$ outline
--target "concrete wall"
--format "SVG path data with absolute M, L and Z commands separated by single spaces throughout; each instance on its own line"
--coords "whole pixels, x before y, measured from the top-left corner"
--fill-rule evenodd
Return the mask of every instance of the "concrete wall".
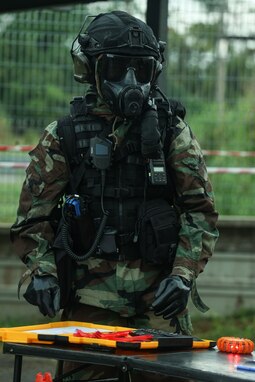
M 255 218 L 226 217 L 222 217 L 219 222 L 220 237 L 216 246 L 215 254 L 206 267 L 205 272 L 200 275 L 197 281 L 198 288 L 202 298 L 210 308 L 209 315 L 226 314 L 230 314 L 238 310 L 245 308 L 250 308 L 255 309 L 255 280 L 254 276 L 255 268 Z
M 220 238 L 216 246 L 216 250 L 214 255 L 207 266 L 205 272 L 201 274 L 197 281 L 198 289 L 201 296 L 205 303 L 211 307 L 207 315 L 228 313 L 229 314 L 241 308 L 255 308 L 255 280 L 254 276 L 255 264 L 255 256 L 254 252 L 255 244 L 255 218 L 233 218 L 221 217 L 219 224 Z M 26 303 L 21 294 L 21 300 L 17 299 L 17 285 L 19 280 L 25 269 L 23 265 L 13 252 L 9 238 L 9 225 L 1 225 L 0 232 L 0 321 L 9 318 L 15 320 L 16 317 L 28 316 L 34 319 L 42 319 L 36 308 Z M 190 305 L 191 310 L 193 314 L 198 314 L 198 311 Z M 24 292 L 24 286 L 20 292 Z

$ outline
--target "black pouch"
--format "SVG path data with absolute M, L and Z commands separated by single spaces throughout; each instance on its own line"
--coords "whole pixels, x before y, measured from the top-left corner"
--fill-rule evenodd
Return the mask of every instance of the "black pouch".
M 178 234 L 180 227 L 178 219 L 178 215 L 176 209 L 163 199 L 154 199 L 142 203 L 138 211 L 138 241 L 141 255 L 143 260 L 147 263 L 161 265 L 165 264 L 171 266 L 173 263 L 178 242 Z
M 95 238 L 95 230 L 94 221 L 91 216 L 88 203 L 88 198 L 73 194 L 66 198 L 65 202 L 62 209 L 62 213 L 64 217 L 64 221 L 66 226 L 67 226 L 68 240 L 67 240 L 72 251 L 79 256 L 84 254 L 89 250 L 93 243 Z
M 77 217 L 71 218 L 69 223 L 70 225 L 70 236 L 72 243 L 73 251 L 78 254 L 83 254 L 87 252 L 92 245 L 94 241 L 95 237 L 95 229 L 94 225 L 93 220 L 87 211 L 84 215 Z

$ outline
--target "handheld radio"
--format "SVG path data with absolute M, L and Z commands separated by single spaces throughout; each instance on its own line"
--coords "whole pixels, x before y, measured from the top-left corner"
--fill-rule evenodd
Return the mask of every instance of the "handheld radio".
M 112 142 L 109 140 L 105 138 L 103 139 L 97 136 L 96 136 L 90 139 L 90 155 L 92 163 L 95 167 L 101 170 L 104 170 L 110 167 L 112 156 Z
M 161 157 L 157 159 L 150 159 L 148 165 L 148 170 L 149 180 L 152 185 L 167 185 L 167 176 L 165 162 L 163 154 L 161 154 Z

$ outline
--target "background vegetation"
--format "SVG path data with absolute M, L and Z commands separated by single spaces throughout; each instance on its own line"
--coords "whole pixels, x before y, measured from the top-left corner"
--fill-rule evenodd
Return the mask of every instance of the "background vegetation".
M 167 50 L 165 56 L 165 69 L 167 80 L 164 85 L 167 95 L 181 100 L 187 108 L 187 119 L 204 150 L 229 150 L 253 152 L 255 139 L 254 118 L 255 100 L 254 96 L 255 76 L 255 42 L 254 37 L 255 9 L 253 0 L 191 0 L 184 2 L 169 2 L 169 24 Z M 73 79 L 71 59 L 69 51 L 72 42 L 84 20 L 84 15 L 93 14 L 110 9 L 118 9 L 127 10 L 140 18 L 145 18 L 145 8 L 135 0 L 100 2 L 88 5 L 66 6 L 0 15 L 0 51 L 1 55 L 0 72 L 0 144 L 36 144 L 43 129 L 49 122 L 61 117 L 69 112 L 69 101 L 75 95 L 82 95 L 85 91 L 84 86 L 76 83 Z M 221 174 L 210 174 L 213 183 L 216 197 L 217 207 L 221 215 L 255 215 L 255 205 L 253 201 L 255 189 L 254 174 Z M 0 221 L 12 222 L 15 216 L 18 195 L 24 174 L 23 170 L 4 169 L 0 167 L 3 182 L 0 183 L 1 201 Z M 206 156 L 208 168 L 215 167 L 254 167 L 254 156 L 237 157 L 229 156 Z M 28 161 L 27 155 L 19 153 L 0 153 L 0 163 L 4 161 Z

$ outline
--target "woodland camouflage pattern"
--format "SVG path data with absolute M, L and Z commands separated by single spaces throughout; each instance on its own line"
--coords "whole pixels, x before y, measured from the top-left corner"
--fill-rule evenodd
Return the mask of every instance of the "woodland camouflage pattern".
M 129 261 L 107 261 L 102 259 L 90 258 L 77 267 L 75 278 L 78 282 L 86 277 L 86 285 L 82 284 L 77 293 L 80 298 L 80 302 L 88 305 L 106 309 L 119 313 L 122 317 L 130 317 L 136 314 L 141 314 L 148 309 L 153 299 L 155 290 L 161 280 L 168 274 L 184 276 L 187 280 L 195 280 L 212 255 L 218 235 L 216 224 L 218 215 L 215 210 L 213 193 L 200 147 L 187 124 L 180 119 L 174 130 L 174 135 L 169 148 L 167 163 L 174 177 L 177 194 L 176 205 L 180 212 L 181 225 L 180 238 L 173 269 L 166 269 L 162 267 L 143 264 L 140 259 Z M 11 230 L 11 236 L 18 254 L 30 270 L 39 274 L 47 273 L 56 275 L 56 268 L 52 246 L 54 239 L 56 227 L 49 217 L 58 204 L 65 191 L 68 181 L 68 173 L 64 156 L 60 149 L 59 139 L 56 131 L 58 122 L 53 122 L 46 129 L 37 146 L 30 153 L 31 161 L 26 171 L 26 178 L 22 187 L 16 221 Z

